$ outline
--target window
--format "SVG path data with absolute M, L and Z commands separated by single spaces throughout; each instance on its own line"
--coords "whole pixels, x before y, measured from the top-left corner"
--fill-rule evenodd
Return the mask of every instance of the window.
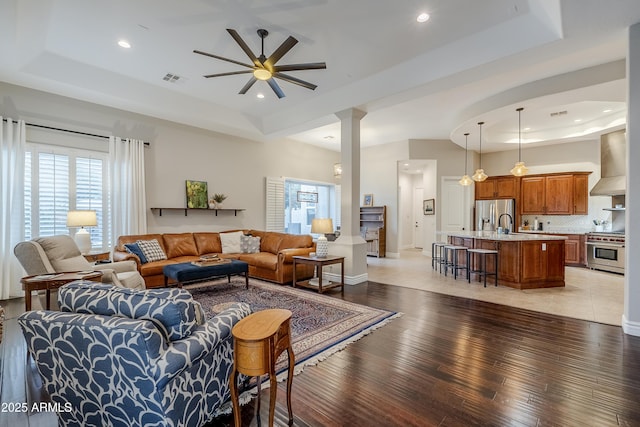
M 291 179 L 284 179 L 284 224 L 286 232 L 294 234 L 310 234 L 311 230 L 311 221 L 315 218 L 332 218 L 335 230 L 340 228 L 340 213 L 339 204 L 340 200 L 339 186 L 331 184 L 308 182 Z
M 36 237 L 63 234 L 73 234 L 76 230 L 69 230 L 66 225 L 67 211 L 72 210 L 93 210 L 97 212 L 98 226 L 89 228 L 93 249 L 108 250 L 111 246 L 111 241 L 107 172 L 108 163 L 107 154 L 101 152 L 38 144 L 29 144 L 25 159 L 25 238 L 30 239 Z

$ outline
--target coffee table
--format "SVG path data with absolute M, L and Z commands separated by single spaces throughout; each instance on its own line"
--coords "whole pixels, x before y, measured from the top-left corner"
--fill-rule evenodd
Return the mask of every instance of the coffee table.
M 24 276 L 21 280 L 25 294 L 25 310 L 30 312 L 32 303 L 31 298 L 32 291 L 37 290 L 46 290 L 46 310 L 50 310 L 50 303 L 51 291 L 59 288 L 65 284 L 78 280 L 87 280 L 100 282 L 102 277 L 103 273 L 99 271 L 93 271 L 89 272 L 72 272 L 58 273 L 39 275 Z
M 208 280 L 218 277 L 227 276 L 230 282 L 231 275 L 244 275 L 246 287 L 248 290 L 248 265 L 246 262 L 237 260 L 226 260 L 219 263 L 202 266 L 194 265 L 190 262 L 186 263 L 169 264 L 163 267 L 163 273 L 165 277 L 164 283 L 166 288 L 169 279 L 175 280 L 180 288 L 185 284 Z

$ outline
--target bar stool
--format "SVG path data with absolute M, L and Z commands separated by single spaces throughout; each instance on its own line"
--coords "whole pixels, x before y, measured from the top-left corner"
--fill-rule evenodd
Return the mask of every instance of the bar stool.
M 467 281 L 470 283 L 472 272 L 484 277 L 484 286 L 486 289 L 487 276 L 495 276 L 495 286 L 498 286 L 498 250 L 480 249 L 467 249 Z M 471 269 L 471 258 L 472 254 L 478 255 L 480 259 L 479 261 L 480 269 Z M 494 256 L 494 273 L 487 272 L 487 256 Z
M 454 279 L 457 279 L 458 270 L 466 270 L 468 276 L 468 255 L 466 255 L 467 263 L 466 265 L 458 265 L 458 251 L 464 251 L 465 255 L 469 249 L 464 246 L 450 245 L 444 245 L 444 255 L 445 277 L 450 267 L 452 270 L 454 275 Z
M 432 245 L 432 269 L 433 269 L 437 270 L 439 265 L 441 264 L 441 263 L 443 252 L 442 248 L 446 245 L 446 243 L 440 242 L 433 242 Z

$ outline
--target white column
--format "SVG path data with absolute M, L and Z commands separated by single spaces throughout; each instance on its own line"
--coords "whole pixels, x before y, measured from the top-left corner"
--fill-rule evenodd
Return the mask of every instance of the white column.
M 360 121 L 367 113 L 357 109 L 346 109 L 335 114 L 341 121 L 341 162 L 342 166 L 341 185 L 341 230 L 340 237 L 330 244 L 330 254 L 345 257 L 345 282 L 350 285 L 367 281 L 366 242 L 360 235 L 359 219 L 360 195 Z M 338 266 L 329 273 L 332 280 L 338 279 L 339 267 Z
M 622 328 L 626 334 L 640 336 L 640 266 L 637 262 L 640 256 L 640 224 L 637 220 L 636 212 L 640 212 L 640 158 L 640 22 L 630 27 L 628 36 L 627 75 L 627 141 L 626 146 L 627 152 L 626 213 L 625 217 L 626 226 L 625 279 L 624 302 L 624 310 L 622 320 Z

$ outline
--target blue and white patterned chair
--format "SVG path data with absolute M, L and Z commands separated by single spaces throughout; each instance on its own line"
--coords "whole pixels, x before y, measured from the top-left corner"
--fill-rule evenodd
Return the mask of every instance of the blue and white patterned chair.
M 214 418 L 223 404 L 229 400 L 229 377 L 233 362 L 233 343 L 231 329 L 241 319 L 251 313 L 246 303 L 234 304 L 208 321 L 204 321 L 202 309 L 187 290 L 179 289 L 134 290 L 106 284 L 77 281 L 60 288 L 58 300 L 62 312 L 30 311 L 17 318 L 26 339 L 29 351 L 34 358 L 46 389 L 54 403 L 60 408 L 59 426 L 200 426 Z

